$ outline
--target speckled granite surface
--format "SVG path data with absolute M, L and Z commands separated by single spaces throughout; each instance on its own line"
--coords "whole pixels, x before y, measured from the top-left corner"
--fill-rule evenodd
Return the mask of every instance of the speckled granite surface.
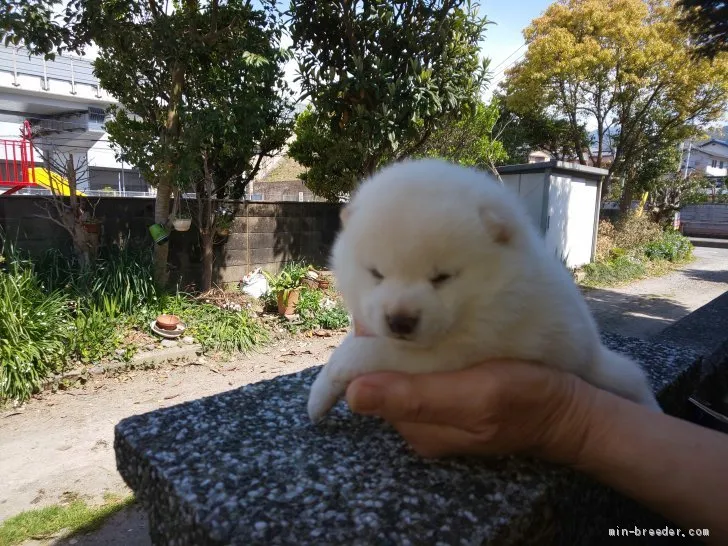
M 549 544 L 588 538 L 591 526 L 574 526 L 567 514 L 572 510 L 584 511 L 584 496 L 592 485 L 581 486 L 571 473 L 532 461 L 505 458 L 486 462 L 461 460 L 427 462 L 412 454 L 396 434 L 377 420 L 353 416 L 341 402 L 319 428 L 309 424 L 306 414 L 306 397 L 318 367 L 210 397 L 122 420 L 117 426 L 115 446 L 118 469 L 149 513 L 154 544 L 185 545 L 229 544 L 362 545 L 414 545 Z M 645 365 L 658 392 L 684 379 L 696 356 L 693 352 L 660 347 L 638 340 L 604 336 L 609 347 L 632 354 Z M 614 501 L 598 491 L 588 496 L 603 513 Z

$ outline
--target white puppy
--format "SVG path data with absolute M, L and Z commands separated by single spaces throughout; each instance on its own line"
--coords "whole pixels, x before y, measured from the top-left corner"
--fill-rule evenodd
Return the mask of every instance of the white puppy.
M 374 337 L 355 337 L 351 332 L 333 354 L 312 385 L 308 405 L 309 416 L 314 423 L 322 418 L 344 393 L 348 384 L 357 376 L 376 371 L 419 373 L 462 369 L 495 358 L 525 359 L 574 373 L 594 385 L 660 411 L 643 371 L 633 361 L 604 347 L 588 307 L 563 265 L 544 248 L 543 240 L 528 217 L 518 196 L 485 173 L 436 160 L 417 160 L 391 164 L 364 182 L 342 213 L 343 228 L 332 249 L 332 267 L 343 299 L 355 321 L 367 327 Z

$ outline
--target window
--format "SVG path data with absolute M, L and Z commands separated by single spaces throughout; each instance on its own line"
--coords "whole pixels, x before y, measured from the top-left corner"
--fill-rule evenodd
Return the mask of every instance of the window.
M 723 169 L 724 167 L 724 161 L 720 161 L 719 166 L 720 169 Z
M 716 168 L 717 166 L 717 160 L 712 160 L 711 165 L 711 167 Z

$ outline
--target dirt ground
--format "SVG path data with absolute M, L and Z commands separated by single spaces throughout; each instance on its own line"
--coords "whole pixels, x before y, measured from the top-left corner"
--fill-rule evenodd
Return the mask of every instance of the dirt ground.
M 123 418 L 229 390 L 251 383 L 325 363 L 332 349 L 340 342 L 344 334 L 337 333 L 330 337 L 296 338 L 271 345 L 255 354 L 228 362 L 194 365 L 166 366 L 153 370 L 129 372 L 116 377 L 97 377 L 82 387 L 63 392 L 43 394 L 19 409 L 7 409 L 0 413 L 0 467 L 3 478 L 0 482 L 0 521 L 25 510 L 59 502 L 65 492 L 78 493 L 95 502 L 100 502 L 105 492 L 128 494 L 128 490 L 116 470 L 113 443 L 113 427 Z M 141 545 L 149 543 L 139 531 L 145 531 L 146 521 L 132 508 L 117 515 L 108 525 L 117 529 L 105 529 L 111 539 L 96 535 L 92 542 L 85 542 L 79 538 L 77 544 L 118 544 Z

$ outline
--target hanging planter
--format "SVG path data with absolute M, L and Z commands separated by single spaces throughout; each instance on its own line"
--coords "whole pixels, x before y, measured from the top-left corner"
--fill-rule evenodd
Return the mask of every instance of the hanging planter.
M 226 237 L 230 235 L 232 225 L 234 218 L 234 211 L 221 207 L 216 211 L 215 224 L 214 223 L 215 233 L 220 237 Z
M 172 223 L 174 228 L 176 231 L 185 232 L 189 230 L 191 226 L 192 220 L 191 218 L 175 218 Z
M 84 230 L 88 233 L 92 234 L 96 234 L 100 233 L 101 222 L 95 219 L 91 219 L 93 220 L 84 221 L 82 225 Z
M 149 231 L 152 238 L 157 245 L 162 244 L 168 240 L 169 234 L 165 228 L 162 224 L 157 223 L 149 226 Z

